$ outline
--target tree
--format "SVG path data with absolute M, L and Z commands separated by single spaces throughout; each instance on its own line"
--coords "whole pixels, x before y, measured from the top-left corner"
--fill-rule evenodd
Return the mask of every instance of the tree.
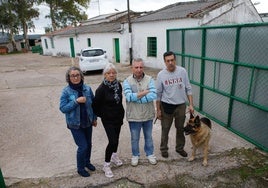
M 35 9 L 33 9 L 33 6 L 36 1 L 37 0 L 1 0 L 0 3 L 0 11 L 1 9 L 0 18 L 0 23 L 2 31 L 6 31 L 8 32 L 10 37 L 10 41 L 12 42 L 13 48 L 14 51 L 18 51 L 17 50 L 16 44 L 14 39 L 14 35 L 19 33 L 20 29 L 21 31 L 22 29 L 25 42 L 25 49 L 29 49 L 28 33 L 28 29 L 35 27 L 32 21 L 32 18 L 37 17 L 39 16 L 39 12 Z
M 44 3 L 48 5 L 50 9 L 50 13 L 46 17 L 51 19 L 52 30 L 55 31 L 58 29 L 71 25 L 76 26 L 78 22 L 82 21 L 87 19 L 87 16 L 83 8 L 85 9 L 89 7 L 88 6 L 90 2 L 90 0 L 38 0 L 39 4 Z
M 17 51 L 16 43 L 14 37 L 14 35 L 18 33 L 19 29 L 19 24 L 16 13 L 13 11 L 13 7 L 10 1 L 8 0 L 0 0 L 0 24 L 2 32 L 2 33 L 7 32 L 9 37 L 9 41 L 11 42 L 13 47 L 13 51 Z
M 21 27 L 23 31 L 23 36 L 25 43 L 25 48 L 28 50 L 30 46 L 29 47 L 28 33 L 28 29 L 34 28 L 34 25 L 32 19 L 39 16 L 39 14 L 38 10 L 33 8 L 33 6 L 36 1 L 34 0 L 13 0 L 13 3 L 14 9 L 17 15 L 20 22 Z

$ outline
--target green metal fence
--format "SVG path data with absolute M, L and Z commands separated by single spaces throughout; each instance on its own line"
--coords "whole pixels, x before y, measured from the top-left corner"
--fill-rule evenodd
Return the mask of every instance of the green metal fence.
M 0 167 L 0 188 L 6 188 L 5 181 L 4 183 L 4 178 Z
M 225 127 L 254 144 L 263 150 L 268 151 L 268 57 L 268 23 L 263 23 L 259 24 L 251 24 L 222 26 L 175 29 L 167 30 L 167 49 L 174 51 L 177 57 L 177 64 L 186 68 L 193 88 L 194 105 L 197 111 L 201 112 L 221 125 Z

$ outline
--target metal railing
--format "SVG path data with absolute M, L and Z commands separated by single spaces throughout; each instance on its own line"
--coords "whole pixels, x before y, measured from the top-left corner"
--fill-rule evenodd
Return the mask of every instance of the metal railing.
M 176 54 L 177 64 L 186 68 L 193 88 L 194 105 L 197 110 L 215 121 L 230 130 L 264 150 L 268 152 L 268 53 L 268 23 L 251 24 L 189 28 L 167 30 L 167 48 Z

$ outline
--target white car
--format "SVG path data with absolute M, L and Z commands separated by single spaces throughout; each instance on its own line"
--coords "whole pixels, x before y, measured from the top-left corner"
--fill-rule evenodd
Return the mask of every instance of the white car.
M 82 72 L 87 73 L 85 72 L 90 71 L 103 70 L 104 69 L 108 62 L 108 60 L 106 54 L 105 55 L 106 51 L 105 52 L 102 48 L 86 48 L 81 50 L 81 53 L 76 54 L 79 56 L 79 66 Z

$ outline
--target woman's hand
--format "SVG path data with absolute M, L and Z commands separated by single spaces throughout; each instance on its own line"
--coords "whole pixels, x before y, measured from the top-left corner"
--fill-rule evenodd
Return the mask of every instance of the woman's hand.
M 86 101 L 86 97 L 79 97 L 76 99 L 77 103 L 85 103 Z

